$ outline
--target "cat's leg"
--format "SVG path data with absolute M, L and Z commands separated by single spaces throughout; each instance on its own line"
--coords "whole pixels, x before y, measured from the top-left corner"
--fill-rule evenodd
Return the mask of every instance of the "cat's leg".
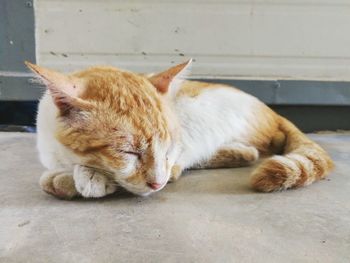
M 42 189 L 46 192 L 59 198 L 70 199 L 74 197 L 79 195 L 75 187 L 72 171 L 61 169 L 57 169 L 53 170 L 48 170 L 43 173 L 40 179 L 39 183 Z
M 241 143 L 231 143 L 219 148 L 213 156 L 206 161 L 203 161 L 198 164 L 193 165 L 188 169 L 204 169 L 227 168 L 231 168 L 242 167 L 251 165 L 259 159 L 259 152 L 255 147 L 246 145 Z M 184 170 L 182 166 L 178 164 L 175 164 L 172 169 L 171 174 L 169 181 L 170 183 L 178 180 Z
M 168 182 L 171 183 L 177 181 L 181 175 L 183 171 L 183 168 L 179 165 L 175 164 L 172 168 L 170 178 Z
M 257 161 L 259 157 L 259 153 L 257 149 L 252 146 L 248 146 L 241 143 L 232 143 L 222 147 L 218 149 L 216 153 L 208 160 L 195 165 L 191 168 L 198 169 L 223 168 L 231 168 L 248 166 L 252 165 L 256 161 Z
M 75 165 L 73 179 L 74 177 L 75 186 L 78 192 L 84 197 L 102 197 L 115 192 L 117 188 L 117 185 L 115 181 L 107 175 L 100 172 L 92 168 L 84 166 L 79 165 Z

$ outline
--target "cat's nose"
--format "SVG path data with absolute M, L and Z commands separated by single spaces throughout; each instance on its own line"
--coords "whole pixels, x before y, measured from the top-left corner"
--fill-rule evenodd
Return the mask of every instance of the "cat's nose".
M 157 183 L 153 183 L 147 182 L 147 184 L 151 189 L 156 190 L 162 187 L 162 184 Z

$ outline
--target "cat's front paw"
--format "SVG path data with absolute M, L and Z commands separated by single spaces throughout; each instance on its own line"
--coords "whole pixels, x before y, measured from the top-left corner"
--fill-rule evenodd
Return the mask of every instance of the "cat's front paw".
M 171 173 L 168 183 L 172 183 L 178 180 L 181 175 L 183 170 L 182 169 L 179 165 L 174 165 L 171 170 Z
M 116 182 L 112 181 L 106 176 L 91 168 L 79 165 L 74 166 L 74 178 L 75 186 L 78 192 L 83 196 L 88 198 L 91 197 L 97 198 L 102 197 L 115 192 L 117 188 Z
M 43 173 L 40 179 L 39 183 L 42 189 L 46 192 L 59 198 L 64 199 L 70 199 L 74 197 L 79 195 L 75 187 L 74 180 L 71 172 L 64 170 L 48 170 Z

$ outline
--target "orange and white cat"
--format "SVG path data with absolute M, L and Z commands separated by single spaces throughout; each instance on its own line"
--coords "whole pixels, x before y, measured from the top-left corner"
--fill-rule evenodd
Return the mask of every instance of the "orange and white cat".
M 154 75 L 142 75 L 110 67 L 94 67 L 70 75 L 66 75 L 29 63 L 25 64 L 38 75 L 47 87 L 47 91 L 40 102 L 37 120 L 38 139 L 37 143 L 41 162 L 47 168 L 40 180 L 40 184 L 44 191 L 61 198 L 71 198 L 75 196 L 92 197 L 101 197 L 115 192 L 119 185 L 138 195 L 146 195 L 160 190 L 171 180 L 177 179 L 185 169 L 198 168 L 240 167 L 252 164 L 260 157 L 272 156 L 264 160 L 254 171 L 251 178 L 252 187 L 259 191 L 268 192 L 303 186 L 325 177 L 333 166 L 332 160 L 321 147 L 309 139 L 290 122 L 277 114 L 256 98 L 229 86 L 185 80 L 191 60 Z

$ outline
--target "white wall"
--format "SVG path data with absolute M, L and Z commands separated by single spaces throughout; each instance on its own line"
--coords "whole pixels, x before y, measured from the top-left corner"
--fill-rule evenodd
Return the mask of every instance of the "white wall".
M 139 71 L 155 71 L 191 57 L 195 58 L 194 77 L 270 78 L 315 79 L 325 79 L 350 80 L 350 0 L 217 0 L 192 0 L 188 1 L 164 0 L 115 1 L 109 0 L 36 0 L 38 59 L 40 64 L 66 71 L 77 69 L 94 64 L 110 64 L 123 68 Z

